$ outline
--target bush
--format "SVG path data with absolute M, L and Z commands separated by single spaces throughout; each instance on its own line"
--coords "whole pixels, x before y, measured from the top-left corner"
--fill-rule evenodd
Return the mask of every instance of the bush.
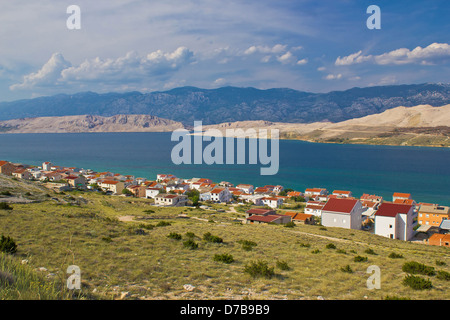
M 445 271 L 437 271 L 437 276 L 435 276 L 439 279 L 443 280 L 450 281 L 450 273 Z
M 9 196 L 13 195 L 10 193 L 12 192 L 6 191 L 2 191 L 1 190 L 0 195 Z
M 435 272 L 434 267 L 427 266 L 423 264 L 417 262 L 411 261 L 413 262 L 407 262 L 403 265 L 402 270 L 402 271 L 413 274 L 421 274 L 431 276 L 435 275 Z
M 342 249 L 339 249 L 335 252 L 339 253 L 346 254 L 346 251 Z
M 0 239 L 0 252 L 4 252 L 9 254 L 13 254 L 16 253 L 17 249 L 17 245 L 13 239 L 8 236 L 6 238 L 3 234 Z
M 316 254 L 320 253 L 320 250 L 318 249 L 313 250 L 311 253 Z
M 141 222 L 138 226 L 141 228 L 145 229 L 150 230 L 154 229 L 156 227 L 152 224 L 142 223 Z
M 267 262 L 263 261 L 258 261 L 254 262 L 251 262 L 245 266 L 244 271 L 244 272 L 249 274 L 250 276 L 254 278 L 263 277 L 269 279 L 273 277 L 274 275 L 274 268 L 268 266 Z
M 252 241 L 246 240 L 239 240 L 238 243 L 240 243 L 242 245 L 242 249 L 246 251 L 251 251 L 253 248 L 254 247 L 258 244 Z
M 105 236 L 107 237 L 102 237 L 102 241 L 104 241 L 108 243 L 112 242 L 112 238 L 109 236 Z
M 223 241 L 223 239 L 217 236 L 212 235 L 210 232 L 208 232 L 203 235 L 203 240 L 208 241 L 206 242 L 218 243 L 222 243 Z
M 351 267 L 349 266 L 351 265 L 346 265 L 345 267 L 341 267 L 341 271 L 347 273 L 353 273 L 353 271 Z
M 436 260 L 436 265 L 439 266 L 444 266 L 447 264 L 445 262 L 440 260 Z
M 284 270 L 286 271 L 291 269 L 287 262 L 285 261 L 277 261 L 276 264 L 277 268 L 281 269 L 279 270 Z
M 432 288 L 432 284 L 431 281 L 420 277 L 411 275 L 407 275 L 403 280 L 403 285 L 408 286 L 415 290 L 428 290 Z
M 375 255 L 377 255 L 373 249 L 369 248 L 364 251 L 364 252 L 368 254 Z
M 0 210 L 12 210 L 13 208 L 6 203 L 4 202 L 0 202 Z
M 327 228 L 322 226 L 322 227 L 319 228 L 319 230 L 322 230 L 327 231 Z
M 181 240 L 182 238 L 183 237 L 179 234 L 175 232 L 171 232 L 171 233 L 167 235 L 168 238 L 176 240 Z
M 193 239 L 197 236 L 192 232 L 186 232 L 185 234 L 186 238 L 191 239 Z
M 388 257 L 394 259 L 403 258 L 403 255 L 392 252 L 393 253 L 390 253 Z
M 326 248 L 329 249 L 336 249 L 336 246 L 332 243 L 330 243 L 326 245 Z
M 229 254 L 215 254 L 213 260 L 215 261 L 222 262 L 228 264 L 232 263 L 234 260 L 233 256 Z
M 366 257 L 361 256 L 357 255 L 359 256 L 354 257 L 354 262 L 363 262 L 368 261 L 368 258 Z
M 285 227 L 292 228 L 295 226 L 295 223 L 291 221 L 287 223 L 283 226 Z
M 171 222 L 161 221 L 157 223 L 156 226 L 157 227 L 169 226 L 172 224 L 170 223 Z
M 193 250 L 198 248 L 198 244 L 194 241 L 191 239 L 189 239 L 183 242 L 184 247 L 189 249 Z
M 305 247 L 309 248 L 311 245 L 308 243 L 300 243 L 300 247 Z

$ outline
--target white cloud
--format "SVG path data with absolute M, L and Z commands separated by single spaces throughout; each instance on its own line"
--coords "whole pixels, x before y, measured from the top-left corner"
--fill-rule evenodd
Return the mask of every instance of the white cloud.
M 296 64 L 299 65 L 303 65 L 308 63 L 308 59 L 304 58 L 305 59 L 298 60 Z
M 37 86 L 44 86 L 57 85 L 58 80 L 60 77 L 62 71 L 67 68 L 71 67 L 70 62 L 66 61 L 61 53 L 54 53 L 48 61 L 43 66 L 40 70 L 34 73 L 24 76 L 22 83 L 11 85 L 10 88 L 12 90 L 25 89 L 31 88 Z
M 336 75 L 332 74 L 328 74 L 325 78 L 327 80 L 333 80 L 340 79 L 342 78 L 342 74 L 338 74 Z
M 248 49 L 244 51 L 244 54 L 248 55 L 256 53 L 263 53 L 267 54 L 268 53 L 272 53 L 274 54 L 284 52 L 287 47 L 287 45 L 286 45 L 277 44 L 272 47 L 266 46 L 252 46 L 248 48 Z
M 437 63 L 442 60 L 450 59 L 450 45 L 446 43 L 433 43 L 424 48 L 419 46 L 412 50 L 405 48 L 401 48 L 379 55 L 362 55 L 362 51 L 359 51 L 350 55 L 341 58 L 340 55 L 336 60 L 334 65 L 341 65 L 339 66 L 356 64 L 366 62 L 368 61 L 380 65 L 390 65 L 413 64 L 431 65 Z
M 194 53 L 185 47 L 180 47 L 172 52 L 165 52 L 158 50 L 150 53 L 144 56 L 141 56 L 135 52 L 128 52 L 125 56 L 114 59 L 110 58 L 105 59 L 98 57 L 85 60 L 77 66 L 72 66 L 71 63 L 65 60 L 62 54 L 58 53 L 53 54 L 49 61 L 37 72 L 25 76 L 23 82 L 19 84 L 15 84 L 10 87 L 11 90 L 22 89 L 30 89 L 36 87 L 63 85 L 83 84 L 87 82 L 95 82 L 99 84 L 107 84 L 114 83 L 118 84 L 138 82 L 154 78 L 167 78 L 180 68 L 192 62 Z
M 290 51 L 288 51 L 282 55 L 278 56 L 277 59 L 280 62 L 284 64 L 290 63 L 294 60 L 296 59 L 292 54 Z

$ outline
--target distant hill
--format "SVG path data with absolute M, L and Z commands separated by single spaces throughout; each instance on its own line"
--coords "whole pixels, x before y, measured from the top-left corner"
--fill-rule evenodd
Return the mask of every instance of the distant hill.
M 80 116 L 45 117 L 14 119 L 15 120 L 0 121 L 0 132 L 7 133 L 65 133 L 88 132 L 159 132 L 172 131 L 178 128 L 185 127 L 179 122 L 148 115 L 117 115 L 109 117 L 86 115 Z
M 412 85 L 381 86 L 362 88 L 353 88 L 348 90 L 325 93 L 314 93 L 282 88 L 262 90 L 251 88 L 225 87 L 216 89 L 203 89 L 192 87 L 182 87 L 163 92 L 142 93 L 136 92 L 99 94 L 91 92 L 86 92 L 69 95 L 66 94 L 0 103 L 0 121 L 20 118 L 79 115 L 92 115 L 108 117 L 120 114 L 133 114 L 150 115 L 181 122 L 187 125 L 192 125 L 194 120 L 202 120 L 204 124 L 214 124 L 239 121 L 260 120 L 279 122 L 306 123 L 322 121 L 337 122 L 379 113 L 400 106 L 410 107 L 420 105 L 442 106 L 450 103 L 450 84 L 416 84 Z

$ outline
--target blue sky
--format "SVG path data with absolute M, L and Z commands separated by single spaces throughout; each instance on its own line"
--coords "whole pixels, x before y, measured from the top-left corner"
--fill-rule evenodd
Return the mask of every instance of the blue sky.
M 450 82 L 450 2 L 446 0 L 412 1 L 344 0 L 317 1 L 309 0 L 261 0 L 257 1 L 179 0 L 150 1 L 146 0 L 70 0 L 43 0 L 39 1 L 17 0 L 0 3 L 0 101 L 82 91 L 109 92 L 139 91 L 143 92 L 160 91 L 186 85 L 207 88 L 226 86 L 254 87 L 264 89 L 278 87 L 286 87 L 304 91 L 323 92 L 366 86 L 434 82 Z M 81 8 L 81 30 L 70 30 L 66 27 L 67 7 L 74 4 Z M 365 24 L 369 16 L 365 11 L 370 4 L 381 8 L 381 30 L 369 30 Z

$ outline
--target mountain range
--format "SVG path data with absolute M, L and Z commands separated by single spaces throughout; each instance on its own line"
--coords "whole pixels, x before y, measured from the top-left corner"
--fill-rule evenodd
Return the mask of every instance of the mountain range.
M 399 106 L 410 107 L 420 105 L 442 106 L 450 103 L 450 84 L 427 83 L 423 84 L 381 86 L 361 88 L 357 87 L 343 91 L 336 91 L 325 93 L 314 93 L 282 88 L 278 88 L 262 90 L 254 88 L 226 87 L 214 89 L 204 89 L 193 87 L 182 87 L 162 92 L 141 93 L 137 92 L 99 94 L 92 92 L 84 92 L 73 94 L 62 94 L 0 103 L 0 120 L 56 116 L 91 115 L 109 117 L 117 115 L 128 115 L 135 114 L 155 116 L 180 122 L 186 125 L 193 125 L 194 120 L 202 120 L 204 125 L 228 122 L 258 120 L 291 123 L 338 122 L 380 113 Z

